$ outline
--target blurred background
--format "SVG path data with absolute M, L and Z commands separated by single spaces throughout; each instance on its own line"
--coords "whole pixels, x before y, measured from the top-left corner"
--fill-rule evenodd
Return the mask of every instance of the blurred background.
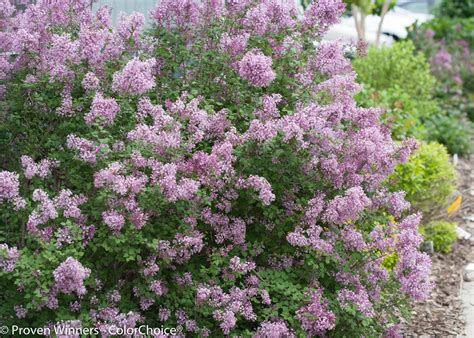
M 113 8 L 112 17 L 114 23 L 117 20 L 120 12 L 130 13 L 133 12 L 140 12 L 144 14 L 148 24 L 148 15 L 149 11 L 155 7 L 159 0 L 98 0 L 93 5 L 94 10 L 103 6 L 108 6 Z
M 385 17 L 382 27 L 382 31 L 381 44 L 390 45 L 393 41 L 405 38 L 407 34 L 406 28 L 416 22 L 423 23 L 433 18 L 432 13 L 439 0 L 400 0 L 398 1 L 392 1 L 391 7 Z M 134 11 L 140 12 L 147 15 L 149 11 L 153 9 L 158 0 L 97 0 L 93 6 L 96 9 L 105 5 L 113 8 L 113 19 L 115 23 L 120 12 L 130 13 Z M 353 40 L 358 38 L 355 22 L 349 10 L 342 19 L 340 23 L 332 28 L 324 38 L 328 40 L 340 39 L 347 40 Z M 365 21 L 365 40 L 370 43 L 376 43 L 376 37 L 380 18 L 377 12 L 366 16 Z M 298 4 L 302 9 L 308 6 L 311 1 L 305 0 L 296 0 Z
M 386 14 L 381 27 L 380 45 L 390 45 L 395 41 L 401 39 L 406 38 L 407 34 L 406 27 L 413 25 L 416 22 L 420 24 L 428 21 L 433 18 L 433 11 L 441 0 L 400 0 L 396 1 L 391 1 L 389 10 Z M 108 6 L 113 8 L 112 17 L 115 24 L 119 16 L 120 12 L 130 13 L 135 11 L 143 13 L 147 17 L 150 10 L 153 9 L 159 0 L 95 0 L 93 6 L 94 10 L 104 6 Z M 334 26 L 325 37 L 326 40 L 333 40 L 337 39 L 350 40 L 356 40 L 359 38 L 355 20 L 349 9 L 338 25 Z M 365 40 L 372 44 L 377 44 L 377 32 L 379 28 L 380 18 L 380 10 L 374 8 L 369 11 L 365 17 Z M 26 4 L 34 2 L 36 0 L 11 0 L 20 9 L 24 8 Z M 302 10 L 310 4 L 311 0 L 295 0 Z M 360 5 L 365 0 L 357 0 L 353 1 L 345 1 L 350 9 L 352 3 Z M 374 1 L 381 5 L 385 1 Z

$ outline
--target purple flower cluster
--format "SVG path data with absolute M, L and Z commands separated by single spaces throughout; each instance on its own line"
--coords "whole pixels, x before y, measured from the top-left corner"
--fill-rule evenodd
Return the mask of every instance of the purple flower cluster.
M 76 65 L 80 62 L 79 53 L 79 41 L 72 41 L 69 33 L 64 35 L 53 35 L 51 39 L 51 46 L 42 56 L 40 67 L 44 73 L 48 73 L 55 80 L 61 80 L 73 78 L 75 76 L 70 66 Z
M 172 242 L 165 240 L 161 240 L 158 245 L 157 251 L 159 256 L 163 259 L 174 261 L 179 264 L 182 264 L 190 260 L 192 256 L 198 253 L 202 250 L 204 246 L 203 239 L 203 235 L 197 231 L 195 231 L 185 235 L 181 234 L 177 234 Z
M 294 338 L 295 336 L 289 329 L 286 324 L 283 320 L 274 320 L 270 321 L 266 321 L 261 324 L 253 338 L 266 338 L 277 337 Z
M 270 183 L 263 177 L 253 175 L 242 181 L 236 186 L 243 188 L 251 188 L 258 192 L 260 199 L 264 205 L 268 205 L 275 200 L 275 196 L 272 192 L 272 188 Z
M 103 221 L 112 231 L 115 235 L 119 234 L 121 230 L 125 223 L 125 219 L 124 216 L 119 213 L 115 210 L 111 210 L 104 212 L 102 215 Z
M 192 0 L 164 0 L 159 2 L 156 8 L 150 13 L 155 22 L 168 28 L 183 28 L 199 24 L 201 19 L 198 4 Z
M 16 263 L 20 256 L 20 253 L 16 247 L 13 247 L 9 248 L 6 244 L 2 243 L 1 245 L 0 243 L 0 269 L 4 271 L 5 272 L 11 272 L 14 270 Z
M 87 202 L 87 197 L 83 195 L 74 195 L 70 190 L 64 189 L 59 192 L 58 196 L 54 198 L 54 203 L 57 209 L 63 209 L 63 214 L 65 218 L 71 218 L 79 220 L 83 218 L 83 216 L 79 207 L 81 205 Z
M 305 17 L 304 24 L 307 29 L 316 32 L 317 36 L 321 36 L 325 34 L 330 26 L 337 23 L 340 17 L 344 12 L 346 8 L 344 3 L 339 0 L 317 0 L 313 1 L 309 8 L 305 12 Z
M 11 4 L 9 0 L 0 0 L 0 14 L 5 17 L 8 17 L 12 15 L 15 9 L 13 5 Z
M 252 262 L 242 262 L 240 258 L 241 257 L 234 256 L 230 261 L 229 268 L 233 271 L 241 273 L 248 273 L 248 272 L 253 270 L 256 268 L 256 264 Z
M 227 33 L 224 33 L 220 40 L 221 49 L 232 56 L 236 56 L 245 52 L 250 34 L 244 33 L 238 35 L 232 36 Z
M 272 58 L 266 56 L 259 50 L 253 50 L 246 53 L 242 59 L 237 63 L 237 69 L 239 74 L 241 78 L 248 81 L 252 86 L 257 87 L 265 87 L 269 86 L 272 81 L 276 78 L 276 75 L 272 68 Z
M 105 7 L 98 10 L 94 15 L 91 11 L 90 0 L 80 0 L 52 1 L 42 0 L 31 6 L 25 11 L 16 11 L 14 19 L 9 21 L 9 28 L 2 37 L 2 50 L 8 49 L 16 53 L 18 57 L 15 61 L 13 69 L 23 66 L 28 65 L 38 70 L 38 75 L 49 75 L 52 80 L 63 81 L 70 85 L 75 78 L 74 68 L 85 61 L 91 66 L 94 73 L 98 74 L 103 73 L 103 67 L 108 60 L 116 60 L 126 51 L 135 48 L 139 45 L 139 35 L 143 27 L 143 16 L 135 13 L 129 17 L 121 17 L 115 31 L 110 30 L 110 11 Z M 70 35 L 71 27 L 78 27 L 79 31 Z M 4 9 L 6 15 L 11 14 L 11 7 Z M 64 34 L 54 34 L 50 32 L 67 32 Z M 84 87 L 88 87 L 87 80 Z
M 93 72 L 88 72 L 84 77 L 84 78 L 82 81 L 82 85 L 85 90 L 91 91 L 99 89 L 100 81 L 97 77 Z
M 417 227 L 421 220 L 421 214 L 415 214 L 408 217 L 398 224 L 399 232 L 396 245 L 399 258 L 395 271 L 402 285 L 401 290 L 411 297 L 417 300 L 422 300 L 426 298 L 433 286 L 429 278 L 431 267 L 431 260 L 427 254 L 416 250 L 424 239 L 419 233 Z
M 72 96 L 71 87 L 68 85 L 66 85 L 61 93 L 61 105 L 56 109 L 56 113 L 61 116 L 63 117 L 75 115 L 74 114 L 73 100 Z
M 14 309 L 16 316 L 20 319 L 25 318 L 28 312 L 29 311 L 22 306 L 20 304 L 19 306 L 15 306 Z
M 392 325 L 386 329 L 385 334 L 387 338 L 403 338 L 403 336 L 401 332 L 402 325 L 400 324 L 396 324 Z
M 225 293 L 219 286 L 211 287 L 203 285 L 199 285 L 196 294 L 196 300 L 197 304 L 207 304 L 215 309 L 212 314 L 213 318 L 217 320 L 221 323 L 220 326 L 224 334 L 228 334 L 232 328 L 236 325 L 237 319 L 236 315 L 240 315 L 247 320 L 252 321 L 256 321 L 256 316 L 254 312 L 250 301 L 250 297 L 255 296 L 257 292 L 256 288 L 241 289 L 236 287 L 232 287 L 229 293 Z
M 140 36 L 145 23 L 145 18 L 143 14 L 138 12 L 134 12 L 127 16 L 123 13 L 119 17 L 116 30 L 116 35 L 120 36 L 121 40 L 128 42 L 137 43 L 140 41 Z
M 36 189 L 33 193 L 33 201 L 38 202 L 37 207 L 33 210 L 29 216 L 27 224 L 27 229 L 30 234 L 38 236 L 46 240 L 50 240 L 53 234 L 54 229 L 51 225 L 41 229 L 38 226 L 47 224 L 51 220 L 56 220 L 59 216 L 59 210 L 63 209 L 63 217 L 73 219 L 81 223 L 86 219 L 79 208 L 80 205 L 88 201 L 84 195 L 78 195 L 74 196 L 72 192 L 68 190 L 63 190 L 59 192 L 58 196 L 51 200 L 48 193 L 40 189 Z
M 82 161 L 87 162 L 92 164 L 96 163 L 97 159 L 97 155 L 103 150 L 107 148 L 104 144 L 99 146 L 93 142 L 84 138 L 80 138 L 73 134 L 69 134 L 67 138 L 67 147 L 70 149 L 79 151 L 79 157 Z
M 344 55 L 344 52 L 341 47 L 339 41 L 334 41 L 330 42 L 325 42 L 320 44 L 317 50 L 316 55 L 314 59 L 314 66 L 320 73 L 324 75 L 333 76 L 338 74 L 349 73 L 352 69 L 350 62 Z
M 256 117 L 263 121 L 280 117 L 280 113 L 278 110 L 277 106 L 282 100 L 282 96 L 279 94 L 272 94 L 270 95 L 265 95 L 262 99 L 262 108 L 256 111 L 255 114 Z
M 6 201 L 13 203 L 15 205 L 15 209 L 18 210 L 24 208 L 26 205 L 26 201 L 20 197 L 19 192 L 20 183 L 19 180 L 19 175 L 15 173 L 7 171 L 0 171 L 0 205 Z
M 245 27 L 255 33 L 255 34 L 262 35 L 268 32 L 278 32 L 278 30 L 293 26 L 295 23 L 295 18 L 297 13 L 296 4 L 294 1 L 290 0 L 277 1 L 273 0 L 264 0 L 257 3 L 257 5 L 248 11 L 242 21 Z
M 115 306 L 111 306 L 97 310 L 91 310 L 90 316 L 92 319 L 95 326 L 100 332 L 102 336 L 106 337 L 110 336 L 110 332 L 118 328 L 136 328 L 137 324 L 143 319 L 138 313 L 131 311 L 127 313 L 121 313 L 119 309 Z
M 398 192 L 397 192 L 390 194 L 388 203 L 389 207 L 389 211 L 396 217 L 400 217 L 404 211 L 408 210 L 410 208 L 410 204 L 409 202 L 405 200 L 406 192 L 402 191 Z
M 466 78 L 473 75 L 474 67 L 474 59 L 472 49 L 468 41 L 460 39 L 443 39 L 433 30 L 429 28 L 425 29 L 420 29 L 413 37 L 413 41 L 418 49 L 427 56 L 430 66 L 430 71 L 436 78 L 440 85 L 438 89 L 450 94 L 458 95 L 459 99 L 469 101 L 469 91 L 464 83 Z
M 39 203 L 38 207 L 30 214 L 27 224 L 27 228 L 30 233 L 36 235 L 40 235 L 43 237 L 48 237 L 52 236 L 51 229 L 46 228 L 43 232 L 37 226 L 47 223 L 49 220 L 53 220 L 57 218 L 59 214 L 53 201 L 49 197 L 48 193 L 40 189 L 36 189 L 33 193 L 33 200 Z
M 187 272 L 182 275 L 184 276 L 176 276 L 176 283 L 179 285 L 185 285 L 190 286 L 193 284 L 192 275 L 191 273 Z
M 446 49 L 442 48 L 434 55 L 433 59 L 433 63 L 443 69 L 448 70 L 452 68 L 452 56 Z
M 358 310 L 368 318 L 374 317 L 375 314 L 367 292 L 363 289 L 358 290 L 357 292 L 344 288 L 344 289 L 340 290 L 338 294 L 338 299 L 341 304 L 343 308 L 347 307 L 349 302 L 357 306 Z
M 362 233 L 356 230 L 354 226 L 350 225 L 347 225 L 342 231 L 341 236 L 342 240 L 348 249 L 361 252 L 365 250 L 367 247 L 367 245 L 364 240 Z
M 154 292 L 157 296 L 161 296 L 166 293 L 167 289 L 166 288 L 162 283 L 162 282 L 158 280 L 154 280 L 150 285 L 150 290 Z
M 21 157 L 21 163 L 24 170 L 24 174 L 27 179 L 31 179 L 35 176 L 39 176 L 41 178 L 45 178 L 51 174 L 51 170 L 59 166 L 59 162 L 55 160 L 47 159 L 42 159 L 39 163 L 35 163 L 31 157 L 25 155 Z
M 67 294 L 71 294 L 74 292 L 79 296 L 86 294 L 86 289 L 84 285 L 84 280 L 90 276 L 91 270 L 83 267 L 81 263 L 72 257 L 68 257 L 65 261 L 60 264 L 54 271 L 53 274 L 55 282 L 54 288 L 58 291 Z
M 114 120 L 116 116 L 120 111 L 120 107 L 114 98 L 104 98 L 102 94 L 98 92 L 95 96 L 92 102 L 91 109 L 89 113 L 85 115 L 85 122 L 90 125 L 95 121 L 98 120 L 108 125 L 113 124 Z
M 371 204 L 370 200 L 365 194 L 361 187 L 355 187 L 347 190 L 344 196 L 338 196 L 332 201 L 328 205 L 324 213 L 323 218 L 325 221 L 337 224 L 342 224 L 349 221 L 354 220 L 358 218 L 359 214 L 363 209 Z
M 95 187 L 100 188 L 106 187 L 110 189 L 120 195 L 124 196 L 128 193 L 135 194 L 139 193 L 145 186 L 148 181 L 147 177 L 143 174 L 127 175 L 123 175 L 124 170 L 124 166 L 118 162 L 113 162 L 106 168 L 99 171 L 95 173 L 94 179 Z
M 336 317 L 334 313 L 329 309 L 327 300 L 323 298 L 323 289 L 317 289 L 308 293 L 309 298 L 310 296 L 310 302 L 296 312 L 296 319 L 300 321 L 301 325 L 309 335 L 315 336 L 324 335 L 325 332 L 334 328 Z
M 429 28 L 427 29 L 426 29 L 424 34 L 426 38 L 430 40 L 431 39 L 433 39 L 436 33 L 435 31 Z
M 19 196 L 19 178 L 18 174 L 6 171 L 0 171 L 0 197 L 1 201 L 6 200 L 11 200 Z
M 123 94 L 141 95 L 149 91 L 155 87 L 154 68 L 156 64 L 156 59 L 149 59 L 145 61 L 140 61 L 137 57 L 129 61 L 122 71 L 115 73 L 113 77 L 112 89 L 118 93 Z
M 246 229 L 246 225 L 245 221 L 240 218 L 234 217 L 230 217 L 224 213 L 213 213 L 209 208 L 203 209 L 202 216 L 203 220 L 205 223 L 210 225 L 216 234 L 216 242 L 220 244 L 226 240 L 230 241 L 235 244 L 241 244 L 245 243 Z

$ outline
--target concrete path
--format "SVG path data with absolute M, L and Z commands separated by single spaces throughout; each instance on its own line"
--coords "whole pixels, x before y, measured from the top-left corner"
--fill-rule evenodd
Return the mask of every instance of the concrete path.
M 460 296 L 462 300 L 463 304 L 463 313 L 465 320 L 466 325 L 465 330 L 465 335 L 468 337 L 474 337 L 474 281 L 464 281 L 462 287 Z
M 463 315 L 465 322 L 465 336 L 474 338 L 474 251 L 473 244 L 474 236 L 469 239 L 471 242 L 471 248 L 473 248 L 467 258 L 469 263 L 466 266 L 463 272 L 463 277 L 460 295 L 462 301 Z M 468 205 L 469 211 L 468 215 L 463 217 L 464 222 L 463 226 L 468 233 L 474 235 L 474 209 Z M 471 171 L 468 178 L 464 178 L 467 184 L 470 188 L 469 192 L 464 195 L 470 200 L 474 195 L 474 171 L 471 164 Z

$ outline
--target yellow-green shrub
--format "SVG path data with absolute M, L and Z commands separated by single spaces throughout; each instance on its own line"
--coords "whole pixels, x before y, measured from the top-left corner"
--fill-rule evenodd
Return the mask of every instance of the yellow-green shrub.
M 410 202 L 412 206 L 412 210 L 423 212 L 427 218 L 438 211 L 446 205 L 448 197 L 456 190 L 457 184 L 457 177 L 455 169 L 451 162 L 446 149 L 443 145 L 433 142 L 431 143 L 423 143 L 417 151 L 412 155 L 407 163 L 398 165 L 389 180 L 390 189 L 393 191 L 405 190 L 406 194 L 406 200 Z
M 391 128 L 393 138 L 400 140 L 411 137 L 427 141 L 434 141 L 444 144 L 451 154 L 467 155 L 471 152 L 470 135 L 470 128 L 463 119 L 456 115 L 451 100 L 441 100 L 434 94 L 439 94 L 437 80 L 431 72 L 426 56 L 421 52 L 417 51 L 413 42 L 409 40 L 396 43 L 392 47 L 370 48 L 366 56 L 357 58 L 353 62 L 354 69 L 357 73 L 358 82 L 364 85 L 364 89 L 357 97 L 358 103 L 365 107 L 379 107 L 384 109 L 383 120 Z M 451 80 L 454 76 L 447 75 Z
M 398 140 L 413 136 L 419 139 L 427 140 L 427 133 L 423 122 L 438 111 L 437 104 L 432 95 L 435 88 L 436 81 L 430 72 L 429 65 L 424 55 L 416 52 L 414 44 L 410 41 L 397 43 L 390 47 L 376 48 L 369 48 L 367 56 L 355 59 L 353 65 L 358 77 L 358 81 L 364 85 L 364 89 L 357 97 L 358 102 L 365 107 L 382 107 L 385 111 L 383 118 L 384 122 L 391 126 L 393 137 Z
M 432 240 L 435 251 L 439 252 L 448 253 L 452 250 L 452 246 L 457 239 L 456 224 L 454 223 L 443 221 L 433 221 L 427 225 L 420 228 L 420 232 L 426 240 Z
M 413 42 L 409 41 L 405 41 L 394 44 L 392 47 L 384 47 L 378 49 L 374 47 L 370 48 L 366 57 L 354 60 L 353 67 L 357 73 L 359 82 L 370 86 L 376 90 L 388 90 L 396 87 L 403 88 L 404 92 L 411 97 L 417 97 L 419 101 L 432 100 L 432 96 L 436 83 L 435 77 L 431 75 L 429 65 L 424 54 L 416 51 Z

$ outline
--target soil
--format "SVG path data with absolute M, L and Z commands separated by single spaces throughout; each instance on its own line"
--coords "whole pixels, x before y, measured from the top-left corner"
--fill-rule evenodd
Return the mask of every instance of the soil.
M 471 190 L 474 190 L 474 158 L 472 159 L 460 159 L 456 167 L 459 173 L 460 191 L 463 197 L 461 209 L 451 217 L 459 226 L 473 235 L 470 240 L 458 240 L 450 254 L 435 253 L 432 257 L 433 264 L 431 278 L 435 286 L 430 296 L 426 301 L 415 304 L 411 321 L 405 324 L 404 337 L 453 337 L 464 334 L 465 322 L 463 314 L 462 300 L 460 296 L 463 280 L 463 269 L 468 262 L 474 262 L 474 223 L 463 218 L 474 215 L 474 198 L 471 194 Z

